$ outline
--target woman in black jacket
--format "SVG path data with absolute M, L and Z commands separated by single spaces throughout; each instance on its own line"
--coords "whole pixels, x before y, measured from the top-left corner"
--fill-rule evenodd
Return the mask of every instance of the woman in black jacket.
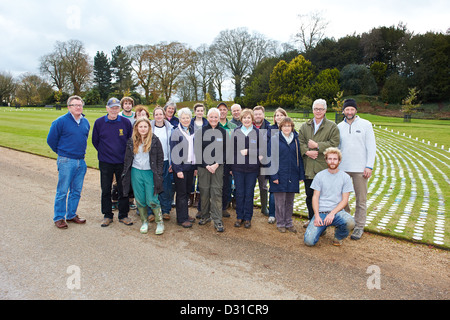
M 125 195 L 129 193 L 130 185 L 132 186 L 138 209 L 142 222 L 140 233 L 148 233 L 147 211 L 147 207 L 151 208 L 155 215 L 155 219 L 157 226 L 155 234 L 162 234 L 164 231 L 164 224 L 162 219 L 160 202 L 157 195 L 163 191 L 163 172 L 164 156 L 161 143 L 157 136 L 152 133 L 150 120 L 146 118 L 139 118 L 135 123 L 132 136 L 127 143 L 124 165 L 124 170 L 122 175 L 123 191 Z
M 196 219 L 189 217 L 188 202 L 193 182 L 193 178 L 196 170 L 194 151 L 194 129 L 191 123 L 192 113 L 189 108 L 182 108 L 178 113 L 179 122 L 178 126 L 172 133 L 170 141 L 171 163 L 176 191 L 176 207 L 177 223 L 185 228 L 189 228 L 192 227 L 192 222 Z

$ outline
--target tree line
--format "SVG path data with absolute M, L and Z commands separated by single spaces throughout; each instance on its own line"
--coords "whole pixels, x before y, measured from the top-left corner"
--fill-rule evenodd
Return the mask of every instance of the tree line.
M 307 106 L 317 98 L 324 98 L 331 104 L 338 95 L 379 95 L 385 103 L 400 103 L 408 94 L 409 88 L 417 88 L 417 97 L 422 103 L 448 101 L 450 97 L 450 33 L 429 32 L 415 35 L 401 23 L 397 26 L 375 28 L 360 35 L 355 34 L 337 39 L 324 37 L 326 23 L 318 13 L 307 16 L 309 23 L 302 22 L 300 30 L 294 37 L 294 43 L 279 43 L 256 32 L 250 32 L 245 28 L 221 31 L 211 45 L 203 44 L 195 49 L 181 42 L 161 42 L 157 44 L 116 46 L 110 54 L 100 51 L 92 58 L 87 53 L 83 43 L 79 40 L 57 41 L 52 52 L 40 57 L 40 75 L 26 73 L 15 79 L 7 72 L 0 72 L 0 100 L 3 104 L 18 103 L 23 105 L 63 103 L 70 94 L 81 95 L 89 105 L 104 104 L 111 95 L 120 98 L 126 95 L 131 96 L 139 103 L 150 104 L 160 101 L 168 101 L 176 96 L 183 101 L 205 101 L 208 95 L 213 100 L 224 100 L 223 87 L 225 81 L 231 80 L 234 86 L 235 101 L 246 107 L 252 107 L 259 104 L 289 108 Z

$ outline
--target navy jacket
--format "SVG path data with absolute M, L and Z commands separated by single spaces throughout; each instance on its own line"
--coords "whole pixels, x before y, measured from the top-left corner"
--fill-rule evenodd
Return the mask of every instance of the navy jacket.
M 208 125 L 199 130 L 195 131 L 194 142 L 195 154 L 197 166 L 206 167 L 207 165 L 220 164 L 226 164 L 226 157 L 227 143 L 228 135 L 226 130 L 218 125 L 214 130 L 208 122 Z
M 299 193 L 299 182 L 305 178 L 304 168 L 300 148 L 300 144 L 298 138 L 298 133 L 294 131 L 294 138 L 288 146 L 286 139 L 283 137 L 281 131 L 272 136 L 272 139 L 278 139 L 279 143 L 279 168 L 277 173 L 269 177 L 270 187 L 270 192 L 290 192 Z M 271 154 L 271 145 L 269 142 L 268 152 Z M 279 184 L 272 183 L 274 180 L 278 180 Z
M 246 137 L 241 129 L 242 125 L 234 130 L 231 138 L 232 140 L 232 148 L 233 160 L 231 166 L 231 171 L 246 172 L 260 172 L 260 167 L 259 153 L 260 143 L 259 130 L 254 125 L 252 130 Z M 243 149 L 248 149 L 248 152 L 246 156 L 242 156 L 240 152 Z
M 174 115 L 170 120 L 168 120 L 173 127 L 174 129 L 178 127 L 179 123 L 179 119 Z
M 207 119 L 206 118 L 202 118 L 203 123 L 202 126 L 203 127 L 207 126 L 209 123 Z M 192 118 L 191 122 L 191 126 L 193 126 L 195 130 L 195 118 Z
M 175 173 L 186 171 L 196 170 L 197 168 L 195 164 L 184 163 L 186 162 L 188 156 L 187 152 L 183 152 L 188 150 L 188 142 L 178 126 L 172 133 L 170 140 L 171 163 L 172 169 Z M 194 135 L 194 127 L 191 125 L 189 128 L 189 132 L 191 136 Z M 181 162 L 178 160 L 182 160 Z M 173 149 L 176 148 L 176 150 Z

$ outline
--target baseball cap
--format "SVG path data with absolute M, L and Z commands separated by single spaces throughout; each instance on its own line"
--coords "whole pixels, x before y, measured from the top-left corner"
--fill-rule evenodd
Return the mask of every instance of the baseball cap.
M 112 107 L 121 107 L 120 100 L 119 100 L 116 98 L 110 98 L 107 103 L 107 107 L 111 108 Z

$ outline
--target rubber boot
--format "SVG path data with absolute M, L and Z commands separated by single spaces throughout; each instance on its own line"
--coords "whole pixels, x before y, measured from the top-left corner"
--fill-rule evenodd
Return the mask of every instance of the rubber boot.
M 140 231 L 142 234 L 146 234 L 148 231 L 148 223 L 147 218 L 148 220 L 148 214 L 147 207 L 138 207 L 139 214 L 141 219 L 142 225 L 140 229 Z
M 260 194 L 261 208 L 261 213 L 266 216 L 270 215 L 269 214 L 268 207 L 267 209 L 268 199 L 268 192 L 264 190 L 261 190 Z
M 157 224 L 156 230 L 154 234 L 159 235 L 163 234 L 164 230 L 164 223 L 162 217 L 161 210 L 160 206 L 159 208 L 154 208 L 153 211 L 155 215 L 155 221 Z

